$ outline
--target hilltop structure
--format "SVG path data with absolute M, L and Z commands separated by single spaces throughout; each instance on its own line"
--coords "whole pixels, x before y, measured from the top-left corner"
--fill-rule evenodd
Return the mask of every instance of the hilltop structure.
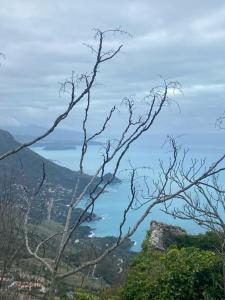
M 183 236 L 187 234 L 186 231 L 178 226 L 169 225 L 164 223 L 153 220 L 150 225 L 150 229 L 149 246 L 151 249 L 163 251 L 170 245 L 174 242 L 176 237 L 181 235 Z

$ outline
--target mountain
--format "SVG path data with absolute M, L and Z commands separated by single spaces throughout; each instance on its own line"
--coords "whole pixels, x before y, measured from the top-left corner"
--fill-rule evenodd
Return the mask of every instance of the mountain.
M 12 181 L 17 190 L 16 193 L 17 200 L 21 198 L 21 187 L 24 186 L 31 191 L 38 187 L 43 178 L 43 164 L 45 168 L 45 181 L 39 193 L 36 197 L 38 199 L 35 203 L 33 218 L 38 218 L 43 216 L 43 210 L 46 218 L 47 210 L 46 206 L 53 201 L 54 203 L 52 211 L 52 216 L 55 221 L 62 223 L 64 222 L 66 215 L 66 206 L 68 205 L 72 195 L 76 181 L 80 175 L 80 178 L 78 192 L 81 192 L 91 179 L 91 176 L 70 170 L 70 169 L 60 166 L 44 158 L 28 148 L 25 148 L 17 153 L 9 156 L 0 162 L 0 183 L 2 187 Z M 20 145 L 9 132 L 0 129 L 0 155 L 18 147 Z M 97 215 L 93 214 L 87 220 L 89 221 L 98 219 Z M 76 219 L 80 211 L 76 210 L 75 209 L 73 218 Z M 110 178 L 110 174 L 105 174 L 104 182 Z M 90 188 L 91 190 L 96 183 L 100 180 L 97 178 Z M 114 183 L 118 183 L 121 181 L 117 178 L 115 178 Z
M 43 147 L 47 150 L 55 150 L 74 149 L 77 145 L 82 145 L 83 141 L 83 133 L 73 130 L 65 129 L 61 128 L 57 128 L 52 134 L 48 136 L 44 139 L 36 143 L 35 146 Z M 16 139 L 18 141 L 22 143 L 26 142 L 33 139 L 38 136 L 44 133 L 47 129 L 43 127 L 30 124 L 32 125 L 26 126 L 12 127 L 4 128 L 4 130 L 11 132 Z M 95 145 L 102 144 L 97 141 L 93 141 L 89 144 Z
M 34 219 L 47 216 L 47 206 L 50 201 L 54 201 L 51 217 L 55 220 L 63 223 L 65 219 L 67 210 L 66 207 L 68 204 L 72 194 L 73 188 L 78 177 L 80 177 L 79 191 L 82 191 L 92 177 L 86 174 L 80 175 L 80 173 L 72 171 L 67 168 L 59 166 L 51 161 L 44 158 L 27 148 L 26 148 L 10 156 L 0 162 L 0 186 L 1 184 L 0 196 L 4 191 L 4 187 L 9 186 L 9 182 L 13 183 L 15 198 L 19 201 L 23 201 L 22 197 L 21 188 L 23 186 L 30 191 L 36 189 L 37 189 L 43 178 L 43 165 L 44 163 L 46 176 L 45 181 L 39 193 L 35 198 L 39 201 L 35 201 L 31 217 Z M 18 147 L 20 145 L 9 132 L 0 129 L 0 155 Z M 73 212 L 73 218 L 76 219 L 80 213 L 79 208 Z M 99 219 L 94 213 L 89 217 L 88 221 Z
M 42 178 L 43 172 L 43 164 L 45 165 L 46 177 L 46 182 L 52 185 L 56 185 L 60 184 L 66 188 L 72 188 L 76 179 L 80 173 L 72 171 L 64 167 L 59 166 L 51 161 L 44 158 L 27 148 L 25 148 L 19 152 L 1 161 L 0 162 L 0 177 L 9 176 L 11 173 L 15 178 L 16 182 L 21 183 L 26 177 L 26 182 L 30 184 L 34 184 L 39 182 Z M 15 140 L 11 134 L 4 130 L 0 130 L 0 155 L 12 149 L 17 148 L 20 144 Z M 90 176 L 85 174 L 81 176 L 81 189 L 90 181 Z
M 43 171 L 43 163 L 45 166 L 46 182 L 51 185 L 61 185 L 65 188 L 73 188 L 75 182 L 79 175 L 80 176 L 80 189 L 83 189 L 90 180 L 91 178 L 89 175 L 85 174 L 80 175 L 79 173 L 58 165 L 54 163 L 49 160 L 44 158 L 28 148 L 25 148 L 17 153 L 8 157 L 0 162 L 0 177 L 8 176 L 13 175 L 19 183 L 26 178 L 26 182 L 32 184 L 36 184 L 42 179 Z M 16 148 L 20 145 L 9 132 L 0 129 L 0 155 L 8 151 Z M 111 174 L 109 173 L 104 176 L 104 181 L 109 180 Z M 115 178 L 114 183 L 120 183 L 121 181 L 117 178 Z

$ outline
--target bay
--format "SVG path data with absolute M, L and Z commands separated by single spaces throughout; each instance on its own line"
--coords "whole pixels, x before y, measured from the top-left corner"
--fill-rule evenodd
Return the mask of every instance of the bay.
M 122 222 L 123 212 L 127 205 L 131 196 L 130 191 L 129 176 L 130 174 L 129 169 L 132 167 L 138 168 L 138 178 L 136 184 L 138 189 L 144 190 L 142 176 L 148 176 L 152 179 L 157 178 L 159 167 L 159 158 L 168 163 L 171 152 L 164 149 L 157 144 L 153 146 L 149 144 L 145 143 L 141 143 L 136 145 L 128 151 L 121 165 L 117 175 L 122 180 L 121 184 L 112 185 L 106 190 L 108 191 L 100 196 L 95 206 L 95 213 L 103 218 L 100 221 L 92 222 L 91 225 L 93 229 L 93 235 L 100 236 L 117 236 L 119 233 L 119 224 Z M 150 228 L 150 221 L 155 220 L 180 226 L 185 229 L 189 233 L 196 234 L 205 230 L 193 222 L 175 219 L 170 216 L 163 213 L 159 207 L 153 210 L 140 226 L 132 238 L 136 242 L 132 250 L 137 251 L 141 250 L 141 245 L 146 235 L 147 230 Z M 60 165 L 74 170 L 78 170 L 81 150 L 81 146 L 77 146 L 75 150 L 45 150 L 40 147 L 33 147 L 32 150 L 44 157 Z M 84 168 L 85 172 L 91 175 L 95 173 L 102 159 L 103 148 L 98 145 L 93 145 L 89 147 L 88 155 L 85 157 Z M 189 157 L 201 158 L 205 157 L 209 165 L 223 153 L 221 148 L 211 147 L 198 147 L 193 147 Z M 138 210 L 131 210 L 127 217 L 126 226 L 123 228 L 124 232 L 136 222 L 144 211 L 145 207 Z M 109 173 L 114 168 L 112 163 L 107 170 Z M 84 198 L 83 206 L 86 200 Z

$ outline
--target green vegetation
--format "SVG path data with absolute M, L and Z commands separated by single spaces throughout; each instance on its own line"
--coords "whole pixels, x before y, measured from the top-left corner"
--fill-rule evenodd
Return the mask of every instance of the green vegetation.
M 174 241 L 177 246 L 179 249 L 185 247 L 195 247 L 200 249 L 205 250 L 215 251 L 216 249 L 220 249 L 220 241 L 217 234 L 209 231 L 204 234 L 193 235 L 177 236 Z
M 110 290 L 109 294 L 107 291 L 102 293 L 97 293 L 89 292 L 83 289 L 76 289 L 75 293 L 74 294 L 73 298 L 71 297 L 66 297 L 61 299 L 70 300 L 68 299 L 77 300 L 117 300 L 121 299 L 121 297 L 116 295 L 112 295 Z
M 220 300 L 224 299 L 223 291 L 222 268 L 222 264 L 220 258 L 212 251 L 204 249 L 210 247 L 209 240 L 215 239 L 214 234 L 208 233 L 203 235 L 179 237 L 178 245 L 180 249 L 176 246 L 171 246 L 165 253 L 149 250 L 146 241 L 143 245 L 143 249 L 133 264 L 129 272 L 123 291 L 122 299 L 127 300 L 143 300 L 147 299 L 158 300 L 198 300 L 202 299 L 207 300 Z M 189 247 L 190 244 L 195 246 Z
M 216 255 L 215 250 L 219 242 L 217 237 L 213 232 L 208 232 L 204 234 L 194 235 L 186 235 L 173 238 L 173 242 L 165 252 L 150 250 L 148 245 L 149 243 L 149 232 L 143 244 L 141 253 L 135 259 L 128 272 L 125 282 L 121 290 L 121 282 L 102 292 L 98 291 L 89 291 L 86 289 L 77 289 L 74 295 L 74 299 L 83 300 L 172 300 L 220 300 L 224 299 L 223 289 L 222 268 L 222 263 L 220 257 Z
M 90 282 L 83 287 L 83 289 L 76 288 L 72 299 L 81 300 L 163 300 L 220 300 L 224 299 L 223 290 L 222 267 L 221 259 L 215 253 L 215 247 L 219 242 L 217 236 L 210 231 L 205 234 L 180 236 L 173 240 L 173 244 L 169 246 L 165 252 L 150 250 L 148 246 L 149 232 L 143 244 L 141 253 L 135 259 L 129 270 L 123 287 L 121 288 L 123 277 L 120 278 L 121 282 L 114 278 L 109 280 L 112 287 L 107 289 L 105 285 L 91 289 Z M 67 299 L 68 283 L 65 283 L 58 286 L 58 294 L 61 299 Z M 109 266 L 107 260 L 98 267 L 102 274 L 111 274 L 108 269 L 112 270 L 113 262 Z
M 100 300 L 100 298 L 99 297 L 85 291 L 81 289 L 78 289 L 75 293 L 74 299 L 79 300 Z

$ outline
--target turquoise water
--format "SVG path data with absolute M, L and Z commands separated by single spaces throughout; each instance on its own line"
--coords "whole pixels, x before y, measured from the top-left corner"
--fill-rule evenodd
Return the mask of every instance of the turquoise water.
M 124 160 L 118 173 L 118 177 L 122 180 L 122 184 L 114 185 L 108 188 L 106 193 L 101 196 L 96 203 L 95 208 L 95 213 L 103 218 L 102 220 L 92 223 L 91 225 L 96 236 L 106 236 L 117 235 L 119 231 L 118 225 L 122 219 L 124 209 L 127 205 L 130 197 L 129 174 L 130 162 L 133 167 L 150 167 L 153 169 L 142 169 L 138 170 L 140 179 L 137 183 L 137 187 L 140 181 L 143 174 L 148 175 L 152 178 L 157 177 L 157 171 L 159 167 L 158 162 L 158 158 L 163 158 L 163 160 L 167 162 L 171 153 L 159 147 L 143 147 L 143 145 L 137 145 L 128 152 Z M 188 221 L 178 220 L 166 215 L 158 208 L 153 210 L 149 216 L 143 222 L 132 238 L 135 242 L 133 249 L 138 251 L 149 227 L 151 220 L 156 220 L 181 226 L 186 229 L 189 233 L 196 233 L 201 232 L 204 230 L 194 223 Z M 78 147 L 74 150 L 55 150 L 47 151 L 40 148 L 36 147 L 31 150 L 33 150 L 44 157 L 49 159 L 60 165 L 67 167 L 73 170 L 78 170 L 81 147 Z M 85 172 L 89 174 L 94 174 L 102 158 L 101 156 L 102 150 L 99 146 L 90 146 L 88 155 L 85 160 Z M 203 149 L 196 146 L 189 155 L 198 158 L 205 156 L 209 162 L 209 163 L 215 160 L 222 153 L 222 149 Z M 125 230 L 134 224 L 140 216 L 144 209 L 133 210 L 129 213 Z M 140 184 L 139 188 L 144 189 L 143 184 Z M 107 171 L 112 170 L 112 164 Z

